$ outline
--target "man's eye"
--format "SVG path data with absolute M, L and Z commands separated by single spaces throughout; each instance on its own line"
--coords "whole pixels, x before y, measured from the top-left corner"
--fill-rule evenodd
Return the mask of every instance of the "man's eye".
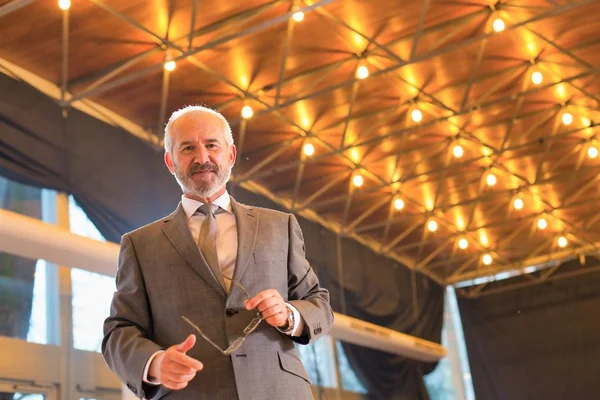
M 194 148 L 191 146 L 187 146 L 182 150 L 187 151 L 191 150 Z

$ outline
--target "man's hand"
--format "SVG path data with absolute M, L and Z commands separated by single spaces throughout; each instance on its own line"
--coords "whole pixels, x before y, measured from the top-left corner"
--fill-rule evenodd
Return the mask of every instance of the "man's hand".
M 290 311 L 286 305 L 283 298 L 277 290 L 273 289 L 268 289 L 261 292 L 251 299 L 244 302 L 247 311 L 256 308 L 260 311 L 263 318 L 269 325 L 280 328 L 287 326 L 287 319 Z
M 177 390 L 185 388 L 189 382 L 195 377 L 196 372 L 203 370 L 203 364 L 199 361 L 188 356 L 186 354 L 194 345 L 196 341 L 196 336 L 192 334 L 188 336 L 184 342 L 170 347 L 164 352 L 158 355 L 153 359 L 149 369 L 149 376 L 160 381 L 162 385 L 170 389 Z

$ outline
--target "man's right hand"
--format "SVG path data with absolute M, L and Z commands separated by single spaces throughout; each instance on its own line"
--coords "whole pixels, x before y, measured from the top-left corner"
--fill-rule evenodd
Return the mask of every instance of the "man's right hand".
M 160 381 L 162 385 L 170 389 L 177 390 L 185 388 L 189 382 L 195 377 L 196 372 L 203 370 L 203 364 L 199 361 L 186 355 L 186 352 L 190 350 L 194 345 L 196 341 L 196 336 L 191 334 L 180 344 L 169 347 L 165 352 L 161 353 L 155 357 L 150 365 L 148 375 L 152 378 Z

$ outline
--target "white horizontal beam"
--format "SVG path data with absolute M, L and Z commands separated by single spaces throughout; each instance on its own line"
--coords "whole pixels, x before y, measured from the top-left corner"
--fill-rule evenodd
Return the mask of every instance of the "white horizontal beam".
M 4 210 L 0 210 L 0 250 L 27 258 L 46 260 L 63 266 L 79 268 L 106 275 L 115 276 L 119 250 L 119 245 L 108 242 L 101 242 L 73 234 L 58 227 L 35 219 Z M 331 333 L 335 337 L 345 342 L 392 353 L 420 361 L 433 362 L 445 357 L 447 351 L 439 344 L 421 339 L 340 314 L 335 313 L 335 322 Z
M 109 242 L 102 242 L 73 234 L 54 225 L 47 224 L 36 219 L 0 209 L 0 251 L 32 259 L 42 259 L 63 266 L 74 268 L 79 268 L 104 275 L 115 276 L 119 251 L 119 246 Z

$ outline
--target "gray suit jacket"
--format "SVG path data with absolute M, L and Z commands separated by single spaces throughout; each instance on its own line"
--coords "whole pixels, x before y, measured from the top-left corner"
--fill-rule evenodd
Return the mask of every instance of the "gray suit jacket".
M 320 286 L 317 278 L 305 257 L 302 232 L 294 216 L 276 211 L 243 205 L 232 199 L 238 234 L 238 250 L 234 278 L 253 296 L 264 289 L 273 288 L 298 309 L 306 324 L 302 337 L 290 338 L 264 322 L 248 337 L 240 348 L 230 356 L 224 356 L 198 335 L 196 344 L 187 354 L 201 361 L 205 366 L 184 390 L 176 391 L 143 383 L 142 376 L 147 361 L 154 352 L 182 342 L 194 330 L 180 318 L 185 315 L 197 324 L 207 336 L 224 348 L 241 335 L 243 330 L 256 314 L 243 307 L 244 294 L 233 284 L 229 296 L 214 278 L 190 233 L 181 203 L 173 214 L 123 236 L 116 279 L 117 289 L 113 298 L 110 315 L 104 323 L 103 356 L 108 365 L 138 397 L 178 399 L 300 400 L 312 398 L 309 380 L 293 341 L 305 344 L 312 342 L 328 332 L 333 322 L 328 291 Z

